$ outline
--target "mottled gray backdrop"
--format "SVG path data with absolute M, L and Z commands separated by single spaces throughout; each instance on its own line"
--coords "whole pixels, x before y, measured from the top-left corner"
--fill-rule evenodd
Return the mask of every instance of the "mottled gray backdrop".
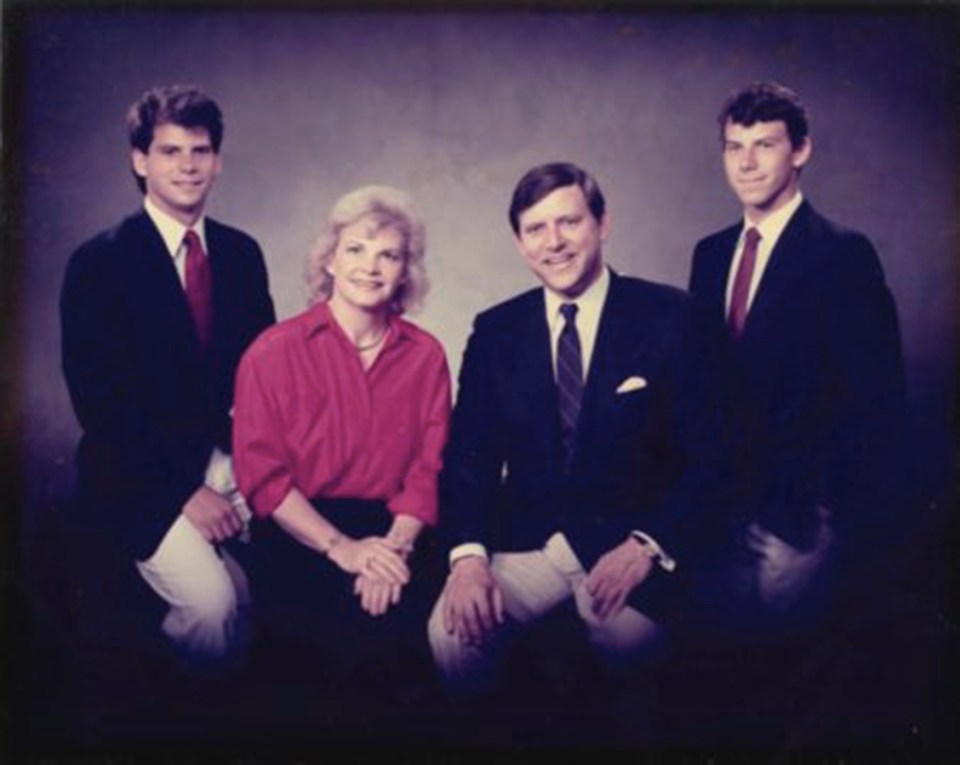
M 955 388 L 957 204 L 956 29 L 950 17 L 934 12 L 832 12 L 442 13 L 209 12 L 131 10 L 32 12 L 9 20 L 8 145 L 16 158 L 6 182 L 20 280 L 19 369 L 22 384 L 24 532 L 29 536 L 68 490 L 77 429 L 60 372 L 57 298 L 67 257 L 78 244 L 137 208 L 141 201 L 129 173 L 123 114 L 147 86 L 178 81 L 199 83 L 220 102 L 226 116 L 225 169 L 211 199 L 210 214 L 252 232 L 264 247 L 278 314 L 287 318 L 305 305 L 301 276 L 305 253 L 332 201 L 354 186 L 375 182 L 406 187 L 420 203 L 428 225 L 428 266 L 433 286 L 424 311 L 413 318 L 441 338 L 455 374 L 474 313 L 534 283 L 512 244 L 505 211 L 514 182 L 532 165 L 557 159 L 578 162 L 596 174 L 609 200 L 613 225 L 607 259 L 622 272 L 685 286 L 692 246 L 699 237 L 734 221 L 739 210 L 723 179 L 714 116 L 728 92 L 755 79 L 776 79 L 800 91 L 810 108 L 815 151 L 804 177 L 805 194 L 827 215 L 869 234 L 879 251 L 901 312 L 916 443 L 933 489 L 947 475 Z

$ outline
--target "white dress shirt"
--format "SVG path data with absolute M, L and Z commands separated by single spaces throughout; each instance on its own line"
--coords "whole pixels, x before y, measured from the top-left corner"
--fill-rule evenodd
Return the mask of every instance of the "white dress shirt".
M 568 303 L 576 304 L 577 308 L 575 322 L 580 342 L 583 376 L 586 385 L 602 311 L 609 290 L 610 276 L 608 269 L 604 267 L 600 276 L 575 300 L 569 300 L 545 288 L 545 306 L 547 323 L 550 331 L 553 372 L 556 379 L 559 338 L 566 323 L 560 311 L 561 306 Z
M 201 216 L 192 227 L 185 226 L 180 222 L 163 211 L 146 196 L 144 206 L 146 212 L 159 231 L 169 253 L 173 259 L 181 285 L 185 287 L 185 273 L 186 247 L 183 240 L 188 228 L 192 229 L 198 234 L 205 256 L 208 251 L 205 235 L 205 217 Z
M 798 191 L 788 203 L 758 224 L 754 224 L 745 217 L 743 227 L 728 274 L 725 302 L 726 312 L 729 312 L 734 283 L 742 256 L 745 242 L 745 233 L 748 228 L 756 228 L 761 237 L 758 244 L 757 253 L 749 290 L 747 306 L 749 311 L 774 248 L 786 226 L 803 201 L 803 195 Z
M 205 218 L 203 214 L 190 228 L 163 211 L 145 196 L 144 209 L 159 231 L 169 254 L 173 260 L 181 285 L 185 288 L 185 277 L 186 246 L 183 240 L 188 228 L 193 229 L 198 234 L 205 256 L 208 251 L 205 235 Z M 214 446 L 207 466 L 205 484 L 229 500 L 245 525 L 252 515 L 245 500 L 238 491 L 233 473 L 231 456 Z M 245 527 L 243 535 L 247 532 Z

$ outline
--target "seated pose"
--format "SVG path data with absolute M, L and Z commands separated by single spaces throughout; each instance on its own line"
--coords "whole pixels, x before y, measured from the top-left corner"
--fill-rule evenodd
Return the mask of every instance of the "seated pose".
M 261 248 L 249 235 L 206 217 L 205 203 L 221 170 L 222 114 L 217 104 L 195 87 L 176 85 L 150 89 L 130 107 L 127 118 L 133 175 L 143 196 L 143 209 L 81 246 L 68 262 L 60 300 L 63 372 L 83 435 L 77 452 L 78 494 L 72 546 L 101 577 L 88 586 L 93 598 L 107 601 L 107 615 L 94 618 L 93 635 L 105 634 L 107 621 L 121 621 L 137 610 L 136 601 L 111 597 L 136 588 L 139 575 L 165 603 L 162 632 L 191 664 L 221 665 L 241 643 L 246 577 L 223 545 L 242 531 L 248 511 L 234 484 L 230 461 L 231 409 L 235 372 L 244 349 L 275 317 Z M 124 642 L 138 634 L 125 629 Z
M 610 227 L 603 194 L 594 178 L 575 164 L 557 163 L 533 168 L 516 184 L 508 216 L 519 252 L 541 285 L 479 314 L 465 350 L 444 473 L 444 524 L 451 542 L 449 577 L 428 625 L 433 654 L 451 692 L 478 700 L 494 688 L 512 639 L 565 602 L 572 602 L 609 676 L 622 731 L 636 741 L 644 724 L 645 675 L 662 642 L 664 621 L 675 606 L 696 539 L 707 489 L 716 479 L 712 418 L 716 408 L 703 328 L 692 312 L 692 304 L 680 290 L 613 273 L 601 252 Z
M 250 567 L 254 603 L 272 646 L 271 662 L 289 660 L 312 694 L 321 692 L 317 672 L 348 684 L 333 687 L 341 703 L 360 690 L 362 676 L 389 688 L 396 671 L 408 674 L 414 665 L 429 671 L 429 657 L 423 632 L 429 600 L 417 592 L 429 581 L 423 568 L 422 531 L 438 520 L 437 480 L 450 415 L 450 378 L 444 352 L 437 340 L 400 316 L 425 293 L 424 228 L 407 195 L 390 187 L 360 187 L 340 199 L 332 209 L 326 229 L 311 254 L 307 274 L 312 304 L 306 311 L 273 327 L 258 338 L 240 363 L 235 397 L 234 446 L 238 483 L 261 523 L 255 524 Z M 297 677 L 272 680 L 282 686 Z

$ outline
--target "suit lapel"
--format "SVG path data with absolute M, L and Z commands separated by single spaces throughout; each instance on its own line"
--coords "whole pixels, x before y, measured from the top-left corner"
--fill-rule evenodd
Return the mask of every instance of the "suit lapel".
M 614 401 L 613 392 L 638 354 L 643 352 L 643 342 L 638 338 L 649 338 L 649 333 L 637 333 L 637 316 L 638 306 L 625 306 L 620 278 L 611 270 L 611 280 L 608 294 L 603 307 L 584 393 L 577 431 L 577 445 L 590 438 L 591 429 L 598 424 L 606 421 L 603 409 Z
M 545 448 L 548 455 L 548 470 L 556 475 L 562 472 L 560 459 L 561 441 L 558 395 L 553 370 L 551 339 L 547 323 L 543 289 L 534 293 L 520 325 L 517 329 L 514 362 L 516 366 L 517 404 L 526 411 L 528 421 L 534 424 L 531 434 L 543 433 L 544 440 L 541 448 Z
M 722 235 L 717 245 L 717 249 L 710 256 L 707 261 L 703 295 L 721 321 L 726 322 L 726 292 L 728 277 L 742 226 L 735 226 Z
M 159 232 L 145 212 L 134 218 L 132 233 L 133 242 L 130 249 L 132 274 L 130 278 L 130 289 L 136 291 L 138 285 L 144 285 L 144 289 L 136 292 L 137 309 L 145 318 L 146 326 L 141 328 L 146 332 L 177 336 L 174 343 L 163 343 L 167 346 L 189 348 L 198 344 L 185 294 L 174 264 Z
M 771 255 L 746 320 L 744 332 L 744 341 L 765 324 L 765 317 L 781 303 L 784 297 L 790 293 L 797 279 L 806 271 L 808 264 L 804 255 L 809 238 L 812 210 L 805 200 L 795 213 L 784 229 Z
M 212 345 L 217 346 L 216 339 L 224 330 L 224 324 L 227 314 L 227 303 L 229 299 L 229 280 L 224 272 L 229 265 L 229 259 L 224 255 L 229 249 L 224 240 L 224 230 L 214 221 L 207 217 L 206 224 L 206 236 L 212 284 Z

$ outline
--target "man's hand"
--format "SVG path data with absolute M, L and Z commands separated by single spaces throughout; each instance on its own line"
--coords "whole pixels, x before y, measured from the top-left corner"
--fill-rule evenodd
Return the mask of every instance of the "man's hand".
M 387 612 L 390 606 L 395 605 L 400 601 L 403 586 L 369 574 L 360 574 L 355 578 L 354 592 L 360 599 L 363 610 L 373 616 L 379 616 Z
M 443 596 L 443 613 L 444 625 L 448 633 L 456 634 L 460 641 L 469 644 L 478 644 L 491 634 L 504 621 L 502 595 L 490 571 L 488 561 L 480 556 L 468 556 L 457 561 L 448 577 Z
M 747 529 L 747 546 L 758 555 L 757 570 L 757 583 L 760 600 L 767 606 L 776 611 L 786 610 L 800 598 L 823 567 L 834 546 L 834 531 L 821 511 L 821 522 L 813 546 L 807 550 L 799 550 L 755 523 Z
M 221 542 L 239 533 L 243 527 L 243 521 L 226 498 L 207 486 L 202 486 L 193 493 L 181 510 L 209 543 Z
M 631 538 L 601 556 L 588 575 L 585 583 L 586 589 L 593 599 L 593 610 L 599 619 L 604 620 L 620 612 L 633 588 L 643 582 L 648 575 L 653 565 L 652 558 L 639 542 Z

